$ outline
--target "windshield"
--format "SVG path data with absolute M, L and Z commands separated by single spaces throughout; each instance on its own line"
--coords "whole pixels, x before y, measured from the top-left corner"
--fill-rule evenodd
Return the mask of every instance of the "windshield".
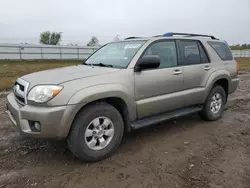
M 141 47 L 145 42 L 146 41 L 121 41 L 123 42 L 111 43 L 110 43 L 106 45 L 93 54 L 85 63 L 85 64 L 90 65 L 103 66 L 119 68 L 126 68 L 134 56 Z

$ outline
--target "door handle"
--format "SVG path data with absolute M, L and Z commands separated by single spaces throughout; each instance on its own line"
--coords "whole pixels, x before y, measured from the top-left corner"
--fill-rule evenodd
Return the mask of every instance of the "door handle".
M 210 70 L 212 68 L 210 66 L 206 66 L 205 65 L 204 70 Z
M 173 73 L 174 75 L 178 75 L 182 74 L 182 71 L 180 70 L 174 70 Z

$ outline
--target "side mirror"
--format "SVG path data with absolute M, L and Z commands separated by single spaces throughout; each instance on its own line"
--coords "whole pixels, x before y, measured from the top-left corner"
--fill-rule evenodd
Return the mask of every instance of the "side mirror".
M 138 61 L 135 68 L 135 72 L 139 72 L 143 70 L 148 69 L 158 68 L 160 64 L 160 60 L 159 56 L 155 55 L 147 55 L 149 56 L 145 56 Z

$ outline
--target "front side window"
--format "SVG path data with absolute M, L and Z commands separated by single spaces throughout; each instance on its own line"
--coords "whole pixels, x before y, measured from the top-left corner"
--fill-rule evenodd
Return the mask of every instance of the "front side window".
M 101 65 L 105 66 L 106 65 L 110 67 L 121 68 L 126 68 L 134 56 L 143 45 L 146 41 L 120 41 L 122 42 L 110 43 L 108 44 L 103 47 L 94 53 L 85 63 L 85 64 L 90 65 Z
M 177 60 L 176 49 L 176 45 L 174 41 L 165 41 L 163 42 L 158 42 L 153 44 L 145 51 L 144 56 L 151 55 L 158 55 L 160 59 L 160 64 L 159 68 L 164 68 L 173 67 L 177 66 Z

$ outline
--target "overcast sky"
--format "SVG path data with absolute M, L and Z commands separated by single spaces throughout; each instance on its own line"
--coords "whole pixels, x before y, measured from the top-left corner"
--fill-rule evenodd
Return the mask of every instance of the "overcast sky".
M 0 0 L 0 42 L 21 43 L 19 42 L 39 43 L 39 35 L 41 31 L 54 31 L 63 32 L 63 37 L 62 44 L 75 43 L 81 45 L 85 45 L 92 36 L 97 36 L 102 44 L 111 41 L 116 35 L 120 35 L 121 38 L 129 36 L 150 36 L 164 33 L 169 31 L 180 32 L 188 32 L 210 34 L 214 35 L 219 38 L 226 40 L 231 44 L 244 43 L 250 43 L 250 0 Z

